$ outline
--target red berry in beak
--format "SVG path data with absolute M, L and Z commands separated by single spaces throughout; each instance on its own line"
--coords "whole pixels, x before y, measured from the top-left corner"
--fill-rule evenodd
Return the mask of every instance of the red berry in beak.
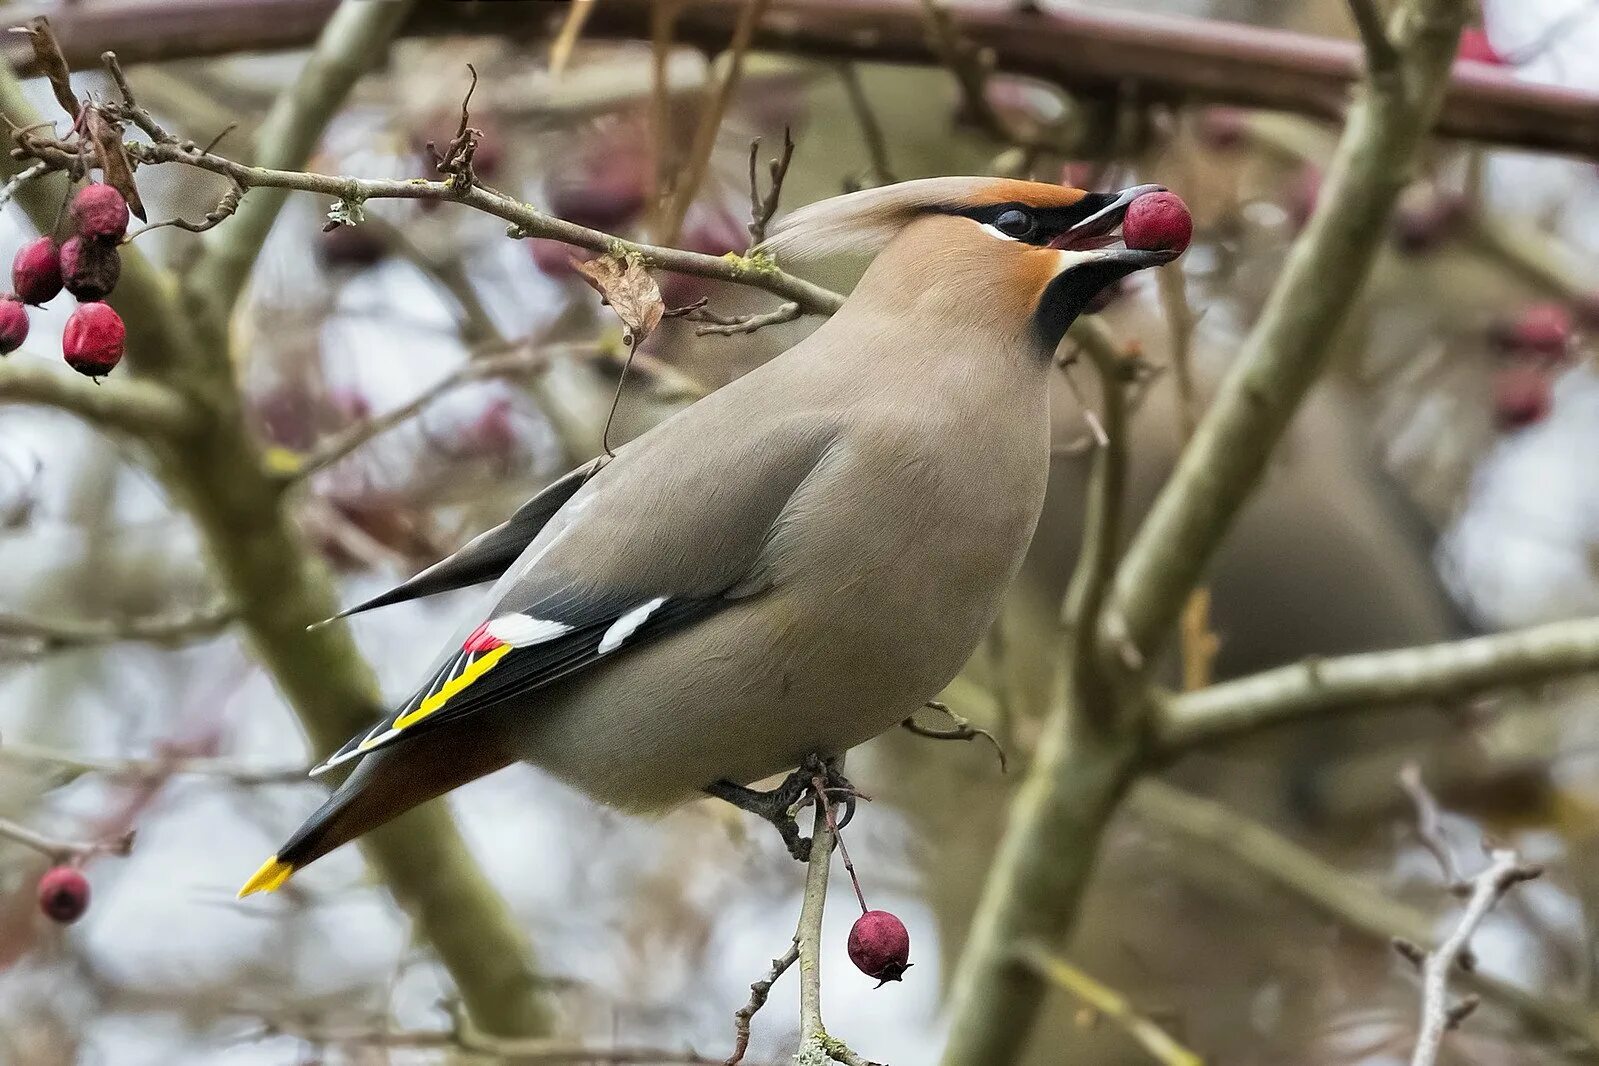
M 85 303 L 72 314 L 65 326 L 62 343 L 65 360 L 73 369 L 87 376 L 100 377 L 110 372 L 119 363 L 124 351 L 125 325 L 115 310 L 103 303 Z
M 94 240 L 118 241 L 126 234 L 129 212 L 126 200 L 113 186 L 95 182 L 81 189 L 73 199 L 70 211 L 70 223 L 77 234 Z
M 21 301 L 15 296 L 7 296 L 0 300 L 0 355 L 9 354 L 21 346 L 27 338 L 30 324 L 26 310 Z
M 864 973 L 882 983 L 901 980 L 905 970 L 909 968 L 909 937 L 905 926 L 894 914 L 880 910 L 872 910 L 864 913 L 854 924 L 848 937 L 848 953 L 852 962 Z
M 43 236 L 23 246 L 14 258 L 12 270 L 13 286 L 18 298 L 24 303 L 38 305 L 46 303 L 61 291 L 63 282 L 59 247 L 53 237 Z
M 57 923 L 70 924 L 78 920 L 86 911 L 89 903 L 90 891 L 89 883 L 83 873 L 75 867 L 59 866 L 48 870 L 40 880 L 38 887 L 38 899 L 40 907 L 44 914 Z
M 1561 360 L 1568 354 L 1573 333 L 1573 327 L 1570 314 L 1564 306 L 1558 303 L 1546 302 L 1529 305 L 1513 318 L 1496 321 L 1490 328 L 1490 339 L 1502 352 L 1536 354 L 1552 362 Z
M 120 276 L 120 255 L 114 243 L 80 237 L 70 238 L 61 248 L 60 264 L 65 289 L 79 301 L 88 302 L 103 300 L 114 288 Z
M 1152 192 L 1136 198 L 1127 208 L 1122 223 L 1122 231 L 1125 244 L 1130 249 L 1184 251 L 1192 239 L 1193 225 L 1191 215 L 1184 201 L 1173 192 Z

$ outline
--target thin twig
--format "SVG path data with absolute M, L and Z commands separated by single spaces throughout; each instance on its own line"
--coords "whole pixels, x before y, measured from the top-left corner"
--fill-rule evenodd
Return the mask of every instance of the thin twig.
M 878 184 L 891 184 L 897 180 L 890 164 L 885 134 L 861 82 L 856 64 L 842 61 L 836 67 L 866 147 L 874 180 Z
M 768 227 L 778 208 L 782 190 L 793 156 L 795 145 L 789 130 L 785 126 L 782 152 L 778 158 L 768 161 L 769 180 L 767 193 L 761 194 L 758 173 L 760 139 L 752 141 L 749 154 L 748 175 L 751 205 L 751 220 L 747 227 L 750 238 L 749 250 L 754 251 L 765 239 Z
M 180 218 L 171 219 L 144 225 L 127 233 L 123 239 L 124 244 L 150 231 L 165 227 L 175 227 L 191 233 L 202 233 L 212 229 L 237 211 L 245 191 L 241 185 L 235 184 L 220 198 L 216 206 L 198 222 L 193 222 Z
M 1373 0 L 1348 0 L 1348 5 L 1362 42 L 1370 75 L 1375 79 L 1391 77 L 1398 69 L 1399 54 L 1384 25 L 1383 17 Z
M 48 172 L 51 166 L 41 159 L 20 172 L 0 187 L 0 207 L 5 206 L 22 187 L 30 181 Z
M 1462 878 L 1445 834 L 1440 807 L 1436 799 L 1422 780 L 1420 768 L 1416 762 L 1410 760 L 1401 769 L 1397 780 L 1411 800 L 1416 810 L 1416 827 L 1419 840 L 1438 863 L 1450 891 L 1462 891 L 1468 887 L 1467 882 Z
M 130 831 L 114 839 L 103 841 L 66 841 L 45 836 L 7 819 L 0 818 L 0 839 L 8 840 L 46 855 L 53 864 L 80 863 L 100 854 L 125 856 L 131 853 L 135 834 Z
M 697 195 L 706 175 L 726 111 L 743 72 L 744 62 L 757 27 L 771 0 L 747 0 L 725 53 L 725 69 L 720 80 L 708 91 L 687 161 L 675 171 L 677 177 L 665 204 L 655 236 L 663 244 L 674 244 L 690 205 Z
M 1252 874 L 1301 901 L 1343 927 L 1375 943 L 1390 944 L 1397 937 L 1425 947 L 1437 944 L 1433 916 L 1393 899 L 1299 845 L 1225 805 L 1146 777 L 1130 794 L 1132 813 L 1173 833 L 1189 845 L 1178 854 L 1204 852 Z M 1512 1012 L 1529 1031 L 1542 1038 L 1580 1045 L 1590 1053 L 1599 1052 L 1599 1021 L 1584 1004 L 1545 990 L 1527 989 L 1476 969 L 1462 974 L 1460 980 L 1475 991 Z
M 1066 990 L 1128 1034 L 1153 1058 L 1166 1066 L 1203 1066 L 1203 1059 L 1175 1039 L 1147 1016 L 1139 1012 L 1125 996 L 1095 979 L 1057 955 L 1035 945 L 1020 948 L 1017 955 L 1024 964 L 1052 983 Z
M 786 302 L 773 311 L 737 316 L 722 316 L 703 308 L 697 309 L 682 316 L 688 320 L 703 324 L 696 327 L 696 335 L 722 335 L 751 334 L 763 328 L 796 320 L 803 315 L 798 303 Z
M 689 1064 L 693 1066 L 721 1066 L 722 1060 L 708 1058 L 691 1051 L 644 1047 L 596 1046 L 544 1038 L 504 1038 L 481 1033 L 462 1023 L 452 1030 L 391 1030 L 376 1025 L 369 1028 L 302 1027 L 289 1022 L 273 1020 L 242 1039 L 249 1040 L 288 1035 L 313 1044 L 388 1049 L 444 1049 L 524 1064 L 570 1063 L 575 1064 Z
M 734 1049 L 722 1066 L 739 1066 L 747 1051 L 751 1036 L 751 1023 L 753 1018 L 764 1006 L 775 983 L 799 959 L 799 945 L 797 937 L 782 955 L 772 960 L 771 966 L 765 974 L 750 985 L 751 995 L 747 1003 L 735 1013 L 735 1024 L 736 1040 Z
M 931 739 L 967 741 L 980 737 L 987 739 L 994 747 L 1002 773 L 1008 771 L 1008 759 L 1005 749 L 989 730 L 973 725 L 969 720 L 955 712 L 944 703 L 930 700 L 925 706 L 949 717 L 954 725 L 948 729 L 939 729 L 921 725 L 913 716 L 901 722 L 901 727 L 914 734 Z
M 50 774 L 57 785 L 68 783 L 91 773 L 117 783 L 136 784 L 158 781 L 174 775 L 186 775 L 218 780 L 242 787 L 305 783 L 309 781 L 306 766 L 255 766 L 228 758 L 174 755 L 122 758 L 95 757 L 57 751 L 39 746 L 8 741 L 0 746 L 0 762 L 29 767 Z
M 1515 885 L 1542 875 L 1541 867 L 1523 864 L 1514 849 L 1496 848 L 1491 851 L 1489 866 L 1471 880 L 1471 894 L 1458 923 L 1437 949 L 1428 954 L 1422 963 L 1423 993 L 1421 1028 L 1411 1060 L 1411 1066 L 1435 1066 L 1445 1032 L 1455 1029 L 1476 1006 L 1475 996 L 1451 1005 L 1449 991 L 1450 977 L 1457 965 L 1469 971 L 1475 967 L 1467 964 L 1470 938 L 1499 900 Z
M 29 646 L 29 653 L 36 655 L 63 650 L 99 646 L 122 641 L 174 644 L 211 637 L 234 620 L 235 613 L 226 605 L 216 605 L 206 609 L 177 615 L 98 621 L 72 621 L 37 618 L 0 612 L 0 639 L 23 642 Z
M 327 439 L 310 452 L 299 456 L 286 452 L 271 455 L 271 467 L 286 481 L 301 480 L 336 463 L 378 436 L 413 418 L 440 397 L 471 382 L 537 370 L 546 364 L 546 354 L 539 351 L 520 349 L 501 355 L 470 360 L 407 403 L 386 413 L 362 421 Z

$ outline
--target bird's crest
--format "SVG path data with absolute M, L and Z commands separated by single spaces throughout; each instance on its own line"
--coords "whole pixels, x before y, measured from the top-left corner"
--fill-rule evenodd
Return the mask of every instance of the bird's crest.
M 917 215 L 929 212 L 956 212 L 985 205 L 1013 202 L 1035 207 L 1069 207 L 1084 195 L 1081 190 L 1054 184 L 984 177 L 955 176 L 918 179 L 841 195 L 804 206 L 776 223 L 761 249 L 783 258 L 806 258 L 841 253 L 876 254 Z

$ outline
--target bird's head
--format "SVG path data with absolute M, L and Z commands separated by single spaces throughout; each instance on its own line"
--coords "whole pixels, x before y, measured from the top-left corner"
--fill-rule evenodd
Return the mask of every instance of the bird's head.
M 914 180 L 844 195 L 806 206 L 777 223 L 763 247 L 787 260 L 836 253 L 877 254 L 855 294 L 892 312 L 923 312 L 1026 332 L 1051 352 L 1071 323 L 1100 289 L 1138 270 L 1172 261 L 1180 251 L 1127 249 L 1117 233 L 1129 205 L 1140 195 L 1164 190 L 1158 185 L 1140 185 L 1112 193 L 1096 193 L 1054 184 L 981 177 L 944 177 Z

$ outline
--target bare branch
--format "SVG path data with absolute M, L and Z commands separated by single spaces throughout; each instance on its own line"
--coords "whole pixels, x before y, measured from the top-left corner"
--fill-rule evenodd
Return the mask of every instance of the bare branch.
M 775 983 L 799 959 L 799 944 L 797 937 L 784 953 L 773 960 L 767 972 L 750 985 L 751 993 L 749 1001 L 735 1013 L 736 1044 L 733 1050 L 722 1066 L 739 1066 L 747 1051 L 751 1035 L 751 1023 L 753 1018 L 764 1006 Z
M 262 1039 L 286 1034 L 315 1044 L 357 1048 L 424 1050 L 444 1049 L 521 1064 L 605 1064 L 609 1066 L 628 1064 L 688 1064 L 692 1066 L 720 1066 L 721 1060 L 708 1058 L 691 1051 L 644 1047 L 596 1046 L 544 1038 L 503 1038 L 478 1032 L 463 1022 L 453 1030 L 392 1030 L 379 1023 L 366 1028 L 303 1027 L 274 1019 L 246 1039 Z
M 976 726 L 941 702 L 929 701 L 926 706 L 949 717 L 953 724 L 951 728 L 939 729 L 922 725 L 913 716 L 901 722 L 901 727 L 916 735 L 932 739 L 945 740 L 967 741 L 982 737 L 988 740 L 994 747 L 1002 772 L 1008 771 L 1008 757 L 1003 747 L 990 731 Z
M 80 863 L 101 854 L 125 856 L 131 853 L 135 834 L 130 831 L 114 839 L 102 841 L 66 841 L 45 836 L 7 819 L 0 818 L 0 839 L 8 840 L 46 855 L 53 864 Z
M 695 331 L 696 335 L 730 335 L 754 333 L 763 328 L 796 320 L 802 315 L 799 305 L 788 301 L 771 312 L 728 317 L 716 314 L 706 309 L 699 309 L 682 316 L 691 321 L 708 324 L 698 326 Z
M 50 165 L 41 159 L 17 174 L 0 186 L 0 208 L 9 203 L 19 190 L 30 181 L 42 175 L 50 170 Z
M 889 161 L 886 137 L 870 101 L 866 95 L 855 64 L 846 61 L 835 65 L 844 86 L 852 111 L 856 118 L 868 153 L 874 181 L 878 184 L 890 184 L 897 181 Z
M 175 775 L 189 775 L 220 780 L 241 787 L 266 785 L 315 783 L 307 776 L 308 766 L 260 767 L 224 758 L 175 755 L 161 755 L 133 758 L 103 758 L 67 753 L 32 745 L 8 741 L 0 746 L 0 761 L 31 768 L 51 774 L 58 783 L 64 784 L 90 773 L 115 782 L 137 784 L 162 780 Z
M 203 233 L 213 228 L 232 215 L 237 211 L 245 191 L 243 187 L 235 183 L 219 200 L 215 208 L 210 211 L 198 222 L 193 222 L 180 218 L 176 218 L 148 224 L 131 231 L 124 236 L 123 243 L 129 242 L 145 233 L 164 227 L 172 227 L 181 229 L 191 233 Z
M 1147 778 L 1132 791 L 1128 805 L 1137 817 L 1152 822 L 1297 898 L 1344 927 L 1378 944 L 1390 944 L 1397 937 L 1427 949 L 1438 944 L 1432 916 L 1387 896 L 1270 829 L 1220 803 Z M 1475 969 L 1458 976 L 1461 983 L 1516 1015 L 1534 1034 L 1599 1051 L 1599 1022 L 1583 1004 L 1540 990 L 1529 990 Z
M 1203 1059 L 1173 1038 L 1148 1017 L 1140 1013 L 1125 996 L 1100 982 L 1060 957 L 1036 946 L 1027 946 L 1017 952 L 1021 961 L 1050 982 L 1066 990 L 1128 1034 L 1153 1058 L 1166 1066 L 1203 1066 Z
M 524 348 L 500 355 L 470 360 L 407 403 L 383 414 L 362 421 L 327 439 L 309 453 L 302 456 L 280 450 L 270 455 L 270 463 L 276 473 L 288 481 L 302 480 L 340 461 L 372 440 L 411 419 L 442 396 L 472 382 L 539 370 L 547 363 L 545 353 Z
M 1491 851 L 1489 865 L 1472 879 L 1468 902 L 1455 927 L 1438 947 L 1427 955 L 1422 965 L 1423 993 L 1421 1028 L 1411 1060 L 1411 1066 L 1435 1066 L 1445 1033 L 1457 1027 L 1476 1006 L 1472 998 L 1451 1005 L 1449 993 L 1450 976 L 1458 965 L 1469 972 L 1475 967 L 1466 964 L 1469 940 L 1494 906 L 1515 885 L 1542 875 L 1541 868 L 1523 864 L 1514 849 L 1496 848 Z
M 725 53 L 725 68 L 720 79 L 708 90 L 687 160 L 674 169 L 674 177 L 654 235 L 663 244 L 674 244 L 689 206 L 697 195 L 708 169 L 725 114 L 742 75 L 745 59 L 755 32 L 771 0 L 746 0 Z
M 1416 810 L 1417 830 L 1420 841 L 1438 863 L 1448 886 L 1454 892 L 1466 885 L 1456 864 L 1444 831 L 1441 811 L 1437 800 L 1423 782 L 1418 764 L 1411 760 L 1402 767 L 1398 779 L 1401 787 L 1411 799 Z
M 1368 71 L 1373 78 L 1389 78 L 1397 72 L 1399 63 L 1399 54 L 1383 23 L 1383 18 L 1374 0 L 1348 0 L 1351 15 L 1359 33 L 1365 53 Z
M 1550 681 L 1599 670 L 1599 618 L 1546 624 L 1518 631 L 1406 649 L 1309 660 L 1297 665 L 1277 668 L 1162 700 L 1157 731 L 1161 746 L 1174 753 L 1310 716 L 1423 702 L 1453 701 L 1492 689 Z
M 70 621 L 34 618 L 0 612 L 0 641 L 17 641 L 27 645 L 29 654 L 36 655 L 63 650 L 99 646 L 122 641 L 145 642 L 172 645 L 213 636 L 234 620 L 234 612 L 225 606 L 218 605 L 207 609 L 171 616 L 99 621 Z
M 126 378 L 98 383 L 13 356 L 0 364 L 0 404 L 29 404 L 53 407 L 76 415 L 103 429 L 139 437 L 178 437 L 195 427 L 195 416 L 187 401 L 174 391 L 150 381 Z
M 758 177 L 759 139 L 751 142 L 748 169 L 751 206 L 751 220 L 747 227 L 751 239 L 749 248 L 753 251 L 765 240 L 768 227 L 778 208 L 782 190 L 793 156 L 795 145 L 789 130 L 785 126 L 782 152 L 778 158 L 768 162 L 769 173 L 768 192 L 761 194 Z

